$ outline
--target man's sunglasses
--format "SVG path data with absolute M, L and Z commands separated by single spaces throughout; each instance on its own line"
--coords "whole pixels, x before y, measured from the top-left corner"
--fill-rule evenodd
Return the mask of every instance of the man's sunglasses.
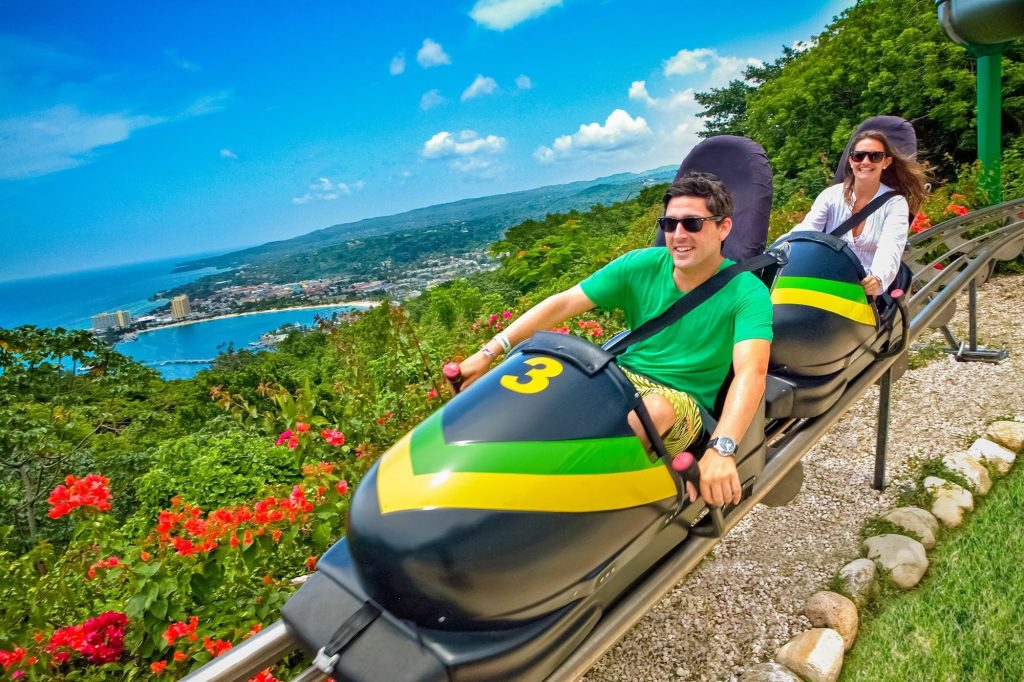
M 664 216 L 657 219 L 658 226 L 664 233 L 671 233 L 676 231 L 677 227 L 681 225 L 684 230 L 690 233 L 698 233 L 702 230 L 704 221 L 718 221 L 723 219 L 723 216 L 691 217 L 676 218 Z
M 886 157 L 886 153 L 882 151 L 855 150 L 850 153 L 850 158 L 855 162 L 862 162 L 865 158 L 869 158 L 872 163 L 879 163 Z

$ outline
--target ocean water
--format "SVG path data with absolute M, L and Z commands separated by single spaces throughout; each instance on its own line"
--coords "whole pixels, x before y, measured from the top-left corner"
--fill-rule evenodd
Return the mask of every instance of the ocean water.
M 173 266 L 182 261 L 203 256 L 197 255 L 52 276 L 0 282 L 0 329 L 29 324 L 41 327 L 90 328 L 92 315 L 122 309 L 138 316 L 166 302 L 162 300 L 150 301 L 149 297 L 157 292 L 192 281 L 217 270 L 208 269 L 172 274 Z M 190 378 L 210 364 L 156 364 L 170 361 L 212 359 L 230 344 L 237 350 L 247 349 L 264 334 L 287 324 L 312 325 L 316 314 L 326 317 L 351 310 L 353 306 L 332 306 L 316 309 L 273 311 L 213 320 L 141 333 L 136 340 L 117 344 L 116 350 L 154 367 L 167 379 Z
M 112 312 L 118 309 L 129 310 L 136 317 L 161 305 L 167 300 L 149 301 L 149 297 L 160 291 L 184 284 L 217 271 L 213 268 L 180 273 L 171 273 L 177 263 L 201 257 L 197 255 L 21 280 L 0 281 L 0 329 L 30 324 L 42 327 L 91 328 L 91 316 L 104 312 Z
M 192 364 L 156 364 L 170 361 L 191 360 L 210 360 L 232 344 L 235 350 L 248 350 L 250 342 L 258 341 L 262 335 L 288 324 L 311 326 L 314 322 L 314 316 L 328 317 L 353 310 L 355 306 L 340 305 L 310 309 L 298 309 L 264 312 L 206 321 L 174 327 L 156 329 L 138 334 L 136 340 L 117 344 L 115 349 L 143 363 L 153 365 L 165 379 L 189 378 L 210 366 L 208 362 Z

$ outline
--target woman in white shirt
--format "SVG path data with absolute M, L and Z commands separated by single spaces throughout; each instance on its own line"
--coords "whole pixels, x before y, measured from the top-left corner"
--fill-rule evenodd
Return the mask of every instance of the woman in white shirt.
M 867 130 L 854 137 L 842 183 L 831 186 L 820 193 L 802 222 L 790 231 L 807 230 L 831 232 L 878 195 L 893 190 L 899 192 L 865 220 L 843 236 L 864 267 L 868 275 L 860 282 L 868 295 L 878 296 L 889 287 L 897 274 L 908 233 L 910 215 L 918 211 L 926 195 L 926 169 L 922 164 L 897 152 L 882 132 Z

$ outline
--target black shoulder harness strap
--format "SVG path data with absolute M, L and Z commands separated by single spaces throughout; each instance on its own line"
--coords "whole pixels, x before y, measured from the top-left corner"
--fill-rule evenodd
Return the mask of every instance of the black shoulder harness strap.
M 741 273 L 761 269 L 770 265 L 782 264 L 785 257 L 779 252 L 769 252 L 734 264 L 720 271 L 675 302 L 661 314 L 640 325 L 606 349 L 612 355 L 618 356 L 630 346 L 647 339 L 663 330 L 706 301 L 723 288 L 735 277 Z
M 899 192 L 890 190 L 876 197 L 866 205 L 841 224 L 834 230 L 830 234 L 835 237 L 840 238 L 859 224 L 892 198 L 899 195 Z

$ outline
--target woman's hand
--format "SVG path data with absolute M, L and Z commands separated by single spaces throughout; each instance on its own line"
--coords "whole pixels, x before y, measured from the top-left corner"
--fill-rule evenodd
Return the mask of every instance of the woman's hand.
M 866 294 L 870 296 L 878 296 L 883 293 L 883 289 L 881 279 L 875 275 L 869 275 L 859 282 L 864 289 Z

